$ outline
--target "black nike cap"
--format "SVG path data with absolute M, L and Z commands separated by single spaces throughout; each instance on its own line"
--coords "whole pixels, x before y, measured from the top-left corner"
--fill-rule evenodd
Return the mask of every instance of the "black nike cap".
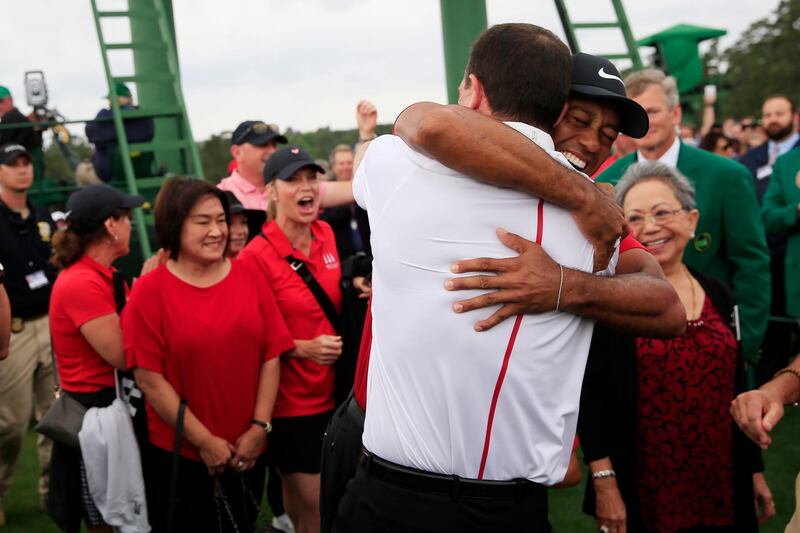
M 594 100 L 603 100 L 613 104 L 619 111 L 621 121 L 620 126 L 620 132 L 634 138 L 640 138 L 647 134 L 649 127 L 649 122 L 646 111 L 637 103 L 627 97 L 625 86 L 619 72 L 612 62 L 604 58 L 584 53 L 578 53 L 573 55 L 573 67 L 570 94 Z

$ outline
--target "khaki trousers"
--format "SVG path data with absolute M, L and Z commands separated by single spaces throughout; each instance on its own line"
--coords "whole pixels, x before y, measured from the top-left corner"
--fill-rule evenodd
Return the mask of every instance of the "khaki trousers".
M 795 512 L 790 521 L 787 525 L 785 529 L 785 533 L 800 533 L 800 474 L 796 477 L 795 487 L 796 507 Z
M 49 319 L 45 316 L 37 319 L 25 322 L 23 331 L 11 334 L 9 353 L 8 358 L 0 363 L 0 500 L 4 497 L 10 487 L 19 453 L 30 424 L 32 413 L 38 421 L 49 408 L 53 400 L 53 371 L 50 344 Z M 37 441 L 38 462 L 40 471 L 39 486 L 39 493 L 42 500 L 46 497 L 48 489 L 48 477 L 52 442 L 39 435 Z

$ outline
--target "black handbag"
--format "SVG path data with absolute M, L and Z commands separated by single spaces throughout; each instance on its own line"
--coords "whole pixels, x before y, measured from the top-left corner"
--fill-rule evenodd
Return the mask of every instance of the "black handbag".
M 80 448 L 78 435 L 87 408 L 60 388 L 58 373 L 51 335 L 51 353 L 54 376 L 54 391 L 55 399 L 50 408 L 36 425 L 35 430 L 45 436 L 57 442 L 67 445 L 76 449 Z M 118 395 L 130 405 L 134 407 L 133 417 L 138 441 L 142 445 L 142 438 L 146 439 L 146 423 L 144 409 L 144 398 L 136 386 L 132 374 L 117 371 Z M 115 272 L 112 279 L 117 310 L 120 315 L 125 303 L 124 280 L 119 272 Z
M 53 349 L 51 336 L 51 352 L 54 380 L 54 391 L 55 399 L 50 408 L 35 426 L 37 432 L 57 442 L 67 445 L 76 449 L 80 448 L 78 436 L 87 408 L 60 388 L 57 369 Z

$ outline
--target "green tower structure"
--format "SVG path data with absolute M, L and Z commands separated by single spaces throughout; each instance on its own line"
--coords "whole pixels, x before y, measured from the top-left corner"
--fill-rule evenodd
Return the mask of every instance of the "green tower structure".
M 709 39 L 718 38 L 727 34 L 727 30 L 703 27 L 686 24 L 679 24 L 662 31 L 639 40 L 639 46 L 651 46 L 656 48 L 656 63 L 676 78 L 680 94 L 687 94 L 696 90 L 704 83 L 705 75 L 699 50 L 699 43 Z
M 442 33 L 444 45 L 445 62 L 448 102 L 457 104 L 458 96 L 458 87 L 463 77 L 472 44 L 479 34 L 487 28 L 487 18 L 485 0 L 440 0 L 441 8 Z
M 684 116 L 698 123 L 703 119 L 701 115 L 703 102 L 702 89 L 707 79 L 699 49 L 699 44 L 705 40 L 718 38 L 727 34 L 726 30 L 685 24 L 678 24 L 667 29 L 639 40 L 638 45 L 656 47 L 655 65 L 664 70 L 676 79 Z M 719 93 L 720 100 L 726 97 L 725 90 Z
M 162 184 L 165 172 L 203 177 L 198 149 L 193 139 L 182 91 L 171 0 L 143 0 L 129 1 L 127 9 L 117 10 L 99 10 L 96 0 L 90 0 L 107 81 L 114 125 L 117 136 L 119 157 L 124 175 L 124 187 L 130 195 L 141 193 L 151 201 Z M 155 136 L 150 142 L 128 143 L 123 120 L 129 118 L 153 118 L 155 125 Z M 137 208 L 134 213 L 137 239 L 142 260 L 151 254 L 150 238 L 153 218 Z M 127 20 L 130 27 L 131 40 L 127 42 L 108 42 L 101 22 L 106 19 Z M 132 75 L 116 75 L 112 72 L 109 53 L 117 50 L 130 50 L 133 56 L 134 71 Z M 122 109 L 117 100 L 117 87 L 119 83 L 135 83 L 139 109 Z M 154 175 L 144 176 L 135 174 L 132 158 L 141 154 L 152 154 L 156 165 L 151 165 Z

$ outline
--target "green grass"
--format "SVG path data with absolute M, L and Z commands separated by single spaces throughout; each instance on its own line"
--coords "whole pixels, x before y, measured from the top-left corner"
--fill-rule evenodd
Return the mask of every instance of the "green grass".
M 786 415 L 775 431 L 774 443 L 765 454 L 766 476 L 776 502 L 777 516 L 760 529 L 766 533 L 782 533 L 786 524 L 794 511 L 794 481 L 800 469 L 800 408 L 787 408 Z M 57 533 L 58 529 L 40 508 L 37 490 L 37 472 L 35 448 L 35 433 L 30 433 L 25 442 L 13 486 L 3 503 L 7 514 L 7 525 L 1 533 Z M 581 512 L 583 488 L 582 484 L 575 488 L 550 491 L 550 517 L 556 532 L 573 533 L 596 533 L 595 521 Z
M 776 503 L 776 516 L 759 529 L 762 533 L 782 533 L 794 510 L 794 485 L 795 479 L 800 470 L 800 409 L 787 407 L 786 414 L 774 432 L 773 445 L 764 453 L 765 475 Z M 555 533 L 596 533 L 597 525 L 593 518 L 583 514 L 581 510 L 584 486 L 583 481 L 579 486 L 568 489 L 550 491 L 550 517 Z

